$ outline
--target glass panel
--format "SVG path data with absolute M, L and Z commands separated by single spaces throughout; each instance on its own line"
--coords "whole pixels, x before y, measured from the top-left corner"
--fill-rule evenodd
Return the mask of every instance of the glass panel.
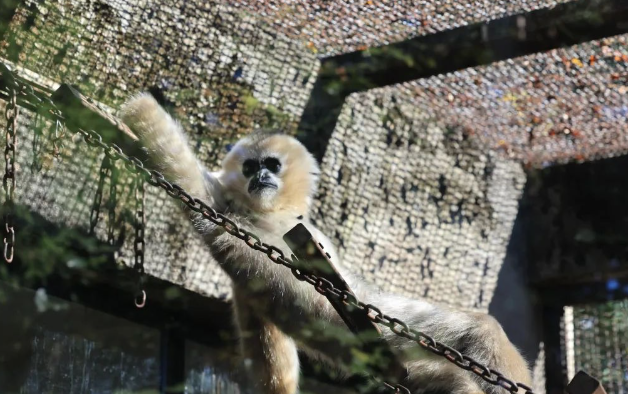
M 567 369 L 570 376 L 581 369 L 601 380 L 603 386 L 608 393 L 628 394 L 628 300 L 598 304 L 582 305 L 566 308 L 564 351 L 566 355 Z
M 2 321 L 0 328 L 0 392 L 4 394 L 60 394 L 157 393 L 159 385 L 159 332 L 79 305 L 47 295 L 43 289 L 36 291 L 13 288 L 0 283 L 0 314 Z
M 232 365 L 234 349 L 218 349 L 207 347 L 191 341 L 186 341 L 185 369 L 186 373 L 185 394 L 237 394 L 241 393 L 239 386 L 235 382 L 237 379 Z

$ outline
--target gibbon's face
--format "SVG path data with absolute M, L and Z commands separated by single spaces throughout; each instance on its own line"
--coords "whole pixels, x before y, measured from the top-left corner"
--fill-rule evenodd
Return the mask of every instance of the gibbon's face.
M 227 155 L 223 163 L 223 173 L 222 178 L 225 188 L 238 204 L 259 213 L 282 211 L 294 212 L 296 216 L 307 214 L 315 191 L 318 173 L 318 167 L 315 160 L 302 144 L 292 137 L 279 134 L 254 134 L 239 141 Z

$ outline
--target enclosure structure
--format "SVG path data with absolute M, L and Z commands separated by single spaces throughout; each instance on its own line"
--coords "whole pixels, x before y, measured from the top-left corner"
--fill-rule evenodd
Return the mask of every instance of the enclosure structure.
M 317 225 L 335 241 L 344 262 L 387 291 L 495 314 L 535 368 L 536 392 L 558 392 L 577 369 L 583 368 L 603 379 L 609 392 L 626 392 L 627 371 L 625 301 L 627 292 L 623 158 L 626 149 L 627 5 L 618 0 L 509 2 L 396 2 L 269 4 L 264 2 L 210 3 L 202 1 L 161 2 L 71 1 L 13 1 L 2 3 L 0 56 L 34 91 L 19 101 L 16 206 L 15 262 L 2 268 L 3 277 L 22 289 L 6 288 L 4 311 L 23 309 L 3 329 L 2 337 L 21 345 L 3 352 L 0 392 L 38 392 L 52 385 L 52 392 L 83 392 L 99 386 L 104 391 L 150 389 L 189 393 L 238 389 L 228 363 L 219 356 L 231 350 L 228 281 L 164 192 L 150 187 L 140 199 L 134 176 L 79 139 L 37 110 L 38 100 L 50 96 L 57 105 L 73 101 L 60 83 L 73 84 L 103 111 L 112 114 L 131 93 L 149 89 L 173 110 L 191 135 L 197 153 L 209 168 L 215 168 L 231 143 L 257 127 L 280 127 L 300 138 L 321 160 L 322 178 L 314 216 Z M 118 128 L 96 122 L 95 130 L 134 153 L 132 137 Z M 149 299 L 138 311 L 132 301 L 140 282 Z M 2 110 L 11 101 L 4 74 Z M 69 109 L 64 122 L 86 121 Z M 146 223 L 138 234 L 137 215 L 141 211 Z M 140 338 L 141 346 L 128 346 L 127 337 Z M 146 276 L 136 268 L 142 252 Z

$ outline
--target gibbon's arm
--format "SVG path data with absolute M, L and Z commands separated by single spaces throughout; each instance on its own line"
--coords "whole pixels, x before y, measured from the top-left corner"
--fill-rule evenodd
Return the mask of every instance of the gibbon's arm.
M 201 199 L 211 206 L 222 205 L 222 201 L 219 182 L 216 177 L 204 168 L 201 163 L 197 160 L 189 146 L 187 139 L 179 123 L 172 118 L 157 102 L 149 93 L 142 93 L 133 97 L 123 105 L 120 112 L 122 120 L 139 136 L 141 144 L 147 149 L 152 163 L 163 173 L 167 180 L 174 182 L 184 189 L 192 196 Z

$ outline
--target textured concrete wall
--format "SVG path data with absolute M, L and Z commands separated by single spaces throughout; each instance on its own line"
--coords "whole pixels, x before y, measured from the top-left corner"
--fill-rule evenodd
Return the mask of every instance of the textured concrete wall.
M 336 239 L 344 261 L 386 290 L 410 296 L 419 296 L 447 304 L 483 310 L 488 307 L 510 235 L 525 177 L 520 165 L 480 146 L 461 129 L 450 127 L 421 110 L 415 102 L 414 82 L 352 95 L 345 104 L 322 165 L 322 179 L 316 214 L 317 221 L 325 231 Z
M 158 88 L 172 105 L 173 113 L 184 125 L 199 157 L 210 169 L 215 169 L 226 152 L 226 146 L 257 127 L 279 127 L 293 133 L 313 85 L 320 64 L 314 54 L 303 46 L 290 40 L 245 13 L 216 2 L 197 1 L 151 2 L 66 0 L 58 2 L 23 2 L 11 23 L 9 33 L 0 44 L 0 58 L 12 60 L 21 75 L 53 89 L 61 82 L 76 84 L 83 93 L 100 103 L 111 114 L 130 94 L 153 87 Z M 102 154 L 86 147 L 79 139 L 76 144 L 67 142 L 59 161 L 50 156 L 51 146 L 44 147 L 40 156 L 47 163 L 40 172 L 29 170 L 34 153 L 31 147 L 35 122 L 34 114 L 22 110 L 19 135 L 17 199 L 50 220 L 70 226 L 88 227 L 90 212 L 97 186 Z M 207 295 L 226 296 L 229 291 L 228 279 L 219 269 L 173 202 L 164 192 L 147 186 L 146 268 L 149 273 Z M 133 233 L 129 224 L 117 221 L 114 225 L 117 236 L 125 230 L 121 258 L 128 263 L 132 262 Z M 130 179 L 123 177 L 118 185 L 117 213 L 133 208 L 134 200 L 129 194 Z M 109 182 L 107 177 L 97 235 L 106 240 L 109 215 L 105 207 L 108 202 Z M 53 131 L 39 119 L 46 140 Z

